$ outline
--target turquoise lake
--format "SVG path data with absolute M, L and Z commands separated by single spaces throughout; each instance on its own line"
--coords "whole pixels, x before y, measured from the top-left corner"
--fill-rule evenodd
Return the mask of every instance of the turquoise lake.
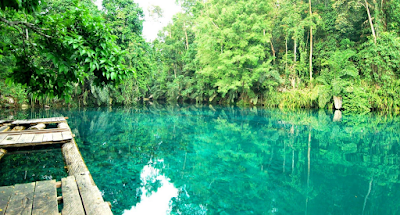
M 289 110 L 190 105 L 162 105 L 155 104 L 126 108 L 120 107 L 10 111 L 0 110 L 1 119 L 13 114 L 15 119 L 66 116 L 82 155 L 105 200 L 111 202 L 114 214 L 223 214 L 307 214 L 311 215 L 332 214 L 354 215 L 365 214 L 400 214 L 400 117 L 388 115 L 372 114 L 364 116 L 344 114 L 341 121 L 333 121 L 333 113 L 326 110 Z M 10 152 L 0 160 L 0 186 L 39 180 L 58 179 L 67 176 L 59 146 L 39 148 L 37 153 Z

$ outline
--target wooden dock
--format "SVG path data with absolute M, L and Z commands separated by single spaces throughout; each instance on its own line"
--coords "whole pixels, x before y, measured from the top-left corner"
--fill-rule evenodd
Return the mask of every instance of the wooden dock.
M 54 144 L 61 144 L 62 151 L 68 172 L 69 177 L 63 178 L 59 183 L 54 180 L 39 181 L 11 186 L 0 187 L 0 215 L 24 214 L 29 215 L 49 214 L 82 215 L 86 214 L 91 215 L 107 215 L 112 214 L 109 203 L 104 202 L 102 195 L 100 191 L 95 184 L 74 140 L 70 129 L 64 117 L 56 117 L 52 118 L 9 121 L 0 121 L 0 159 L 8 152 L 1 148 L 32 146 Z M 57 196 L 57 189 L 61 189 L 62 196 Z M 58 208 L 62 208 L 60 212 Z

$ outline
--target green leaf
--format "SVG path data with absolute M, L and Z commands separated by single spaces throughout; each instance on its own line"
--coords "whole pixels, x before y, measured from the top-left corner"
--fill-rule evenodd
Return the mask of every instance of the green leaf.
M 111 80 L 115 80 L 117 75 L 115 74 L 117 73 L 113 72 L 111 74 Z

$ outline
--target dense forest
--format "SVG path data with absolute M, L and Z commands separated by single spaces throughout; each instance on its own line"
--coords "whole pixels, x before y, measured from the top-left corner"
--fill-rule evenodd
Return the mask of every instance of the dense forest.
M 399 112 L 400 105 L 400 2 L 392 0 L 310 0 L 306 1 L 294 0 L 236 0 L 177 0 L 183 11 L 175 15 L 171 23 L 159 32 L 157 40 L 146 42 L 142 35 L 144 12 L 133 0 L 103 0 L 101 11 L 89 0 L 48 0 L 44 1 L 30 0 L 8 0 L 1 3 L 0 18 L 0 86 L 1 104 L 4 108 L 25 105 L 71 105 L 75 106 L 123 104 L 127 105 L 148 100 L 161 100 L 171 102 L 187 102 L 250 105 L 261 105 L 269 107 L 308 108 L 333 108 L 334 98 L 343 100 L 343 110 L 354 112 L 368 112 L 374 110 Z

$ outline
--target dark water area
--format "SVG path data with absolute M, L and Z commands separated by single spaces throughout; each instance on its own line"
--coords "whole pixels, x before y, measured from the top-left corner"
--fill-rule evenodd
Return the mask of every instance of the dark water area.
M 33 110 L 13 112 L 14 118 L 30 118 L 66 116 L 84 159 L 105 200 L 111 202 L 114 214 L 313 214 L 400 214 L 400 158 L 399 154 L 400 118 L 396 116 L 373 114 L 365 116 L 355 115 L 343 115 L 342 121 L 334 122 L 332 113 L 328 111 L 297 110 L 291 111 L 271 109 L 184 105 L 149 105 L 140 107 L 122 108 L 104 108 Z M 31 153 L 30 158 L 25 154 L 7 154 L 0 162 L 0 186 L 30 181 L 61 178 L 66 175 L 60 150 L 53 149 L 43 153 Z M 11 114 L 3 111 L 0 116 L 4 117 Z M 26 169 L 28 176 L 23 181 Z

